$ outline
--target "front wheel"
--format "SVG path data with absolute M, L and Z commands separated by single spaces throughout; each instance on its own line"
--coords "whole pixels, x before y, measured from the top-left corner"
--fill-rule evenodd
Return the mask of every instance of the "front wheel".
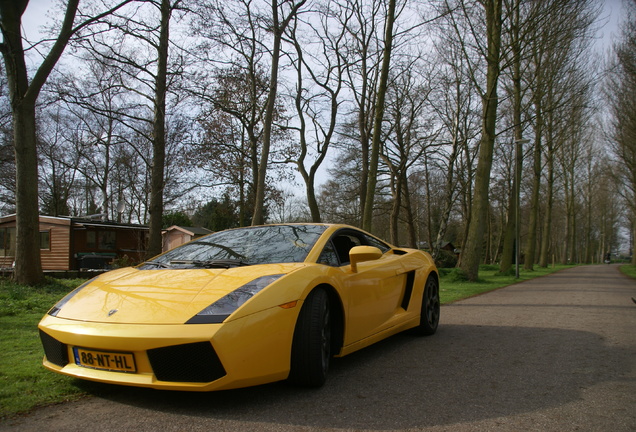
M 414 329 L 417 334 L 422 335 L 431 335 L 435 333 L 439 324 L 440 310 L 439 284 L 435 275 L 431 274 L 426 281 L 420 314 L 420 324 Z
M 291 361 L 289 380 L 293 384 L 310 387 L 319 387 L 323 385 L 326 379 L 331 357 L 331 319 L 329 298 L 327 292 L 321 288 L 317 288 L 309 294 L 302 307 L 295 328 L 292 346 Z

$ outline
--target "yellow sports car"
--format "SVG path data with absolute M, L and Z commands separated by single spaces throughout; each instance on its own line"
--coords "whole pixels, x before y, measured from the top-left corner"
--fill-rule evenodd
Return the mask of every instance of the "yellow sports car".
M 344 356 L 408 328 L 421 335 L 432 335 L 437 329 L 440 312 L 438 272 L 431 257 L 423 251 L 394 247 L 361 230 L 344 225 L 314 224 L 284 224 L 241 228 L 217 232 L 178 247 L 136 267 L 114 270 L 92 279 L 71 292 L 53 307 L 38 325 L 45 353 L 44 366 L 53 371 L 84 379 L 126 385 L 166 389 L 207 391 L 250 386 L 287 379 L 293 383 L 306 386 L 319 386 L 324 384 L 332 356 Z

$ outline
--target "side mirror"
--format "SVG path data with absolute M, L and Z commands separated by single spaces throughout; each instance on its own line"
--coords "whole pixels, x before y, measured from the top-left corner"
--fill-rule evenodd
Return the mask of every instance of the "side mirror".
M 349 253 L 351 268 L 353 272 L 357 272 L 357 264 L 363 262 L 375 260 L 379 259 L 383 254 L 379 248 L 370 246 L 356 246 L 351 249 Z

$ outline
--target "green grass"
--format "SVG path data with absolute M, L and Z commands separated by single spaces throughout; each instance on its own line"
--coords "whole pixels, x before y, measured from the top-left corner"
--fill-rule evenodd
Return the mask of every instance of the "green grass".
M 0 418 L 28 411 L 34 407 L 77 398 L 83 393 L 73 384 L 73 380 L 46 370 L 42 367 L 43 352 L 38 334 L 37 324 L 48 309 L 67 293 L 83 282 L 82 280 L 62 280 L 48 279 L 44 285 L 35 288 L 18 285 L 6 279 L 0 278 Z
M 77 380 L 53 373 L 43 368 L 42 364 L 43 352 L 38 335 L 37 324 L 44 314 L 62 297 L 84 281 L 80 280 L 62 280 L 48 279 L 46 284 L 36 288 L 20 286 L 6 279 L 0 279 L 0 418 L 5 418 L 29 411 L 36 407 L 81 398 L 85 393 L 77 384 Z M 480 280 L 475 283 L 466 282 L 458 269 L 441 269 L 441 303 L 448 303 L 503 287 L 517 282 L 513 274 L 504 276 L 498 274 L 498 266 L 481 266 L 480 271 Z M 538 268 L 533 272 L 520 271 L 520 280 L 526 280 L 545 275 L 566 267 L 564 265 L 547 269 Z
M 620 268 L 621 272 L 628 276 L 632 277 L 632 278 L 636 279 L 636 265 L 621 265 Z
M 507 274 L 500 274 L 498 265 L 481 265 L 479 273 L 479 280 L 476 282 L 468 282 L 462 274 L 460 269 L 440 269 L 440 296 L 442 304 L 447 304 L 462 299 L 470 297 L 520 282 L 549 274 L 573 266 L 559 265 L 543 268 L 536 266 L 533 271 L 527 271 L 521 268 L 519 274 L 519 279 L 515 279 L 514 268 Z

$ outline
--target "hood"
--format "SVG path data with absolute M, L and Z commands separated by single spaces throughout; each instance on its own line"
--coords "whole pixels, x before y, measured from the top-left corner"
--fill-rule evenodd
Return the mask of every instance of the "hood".
M 106 273 L 96 278 L 80 290 L 63 305 L 56 316 L 60 318 L 91 322 L 138 324 L 183 324 L 199 312 L 230 292 L 261 276 L 289 272 L 278 265 L 240 267 L 228 269 L 171 269 L 141 270 L 134 268 L 121 269 Z

